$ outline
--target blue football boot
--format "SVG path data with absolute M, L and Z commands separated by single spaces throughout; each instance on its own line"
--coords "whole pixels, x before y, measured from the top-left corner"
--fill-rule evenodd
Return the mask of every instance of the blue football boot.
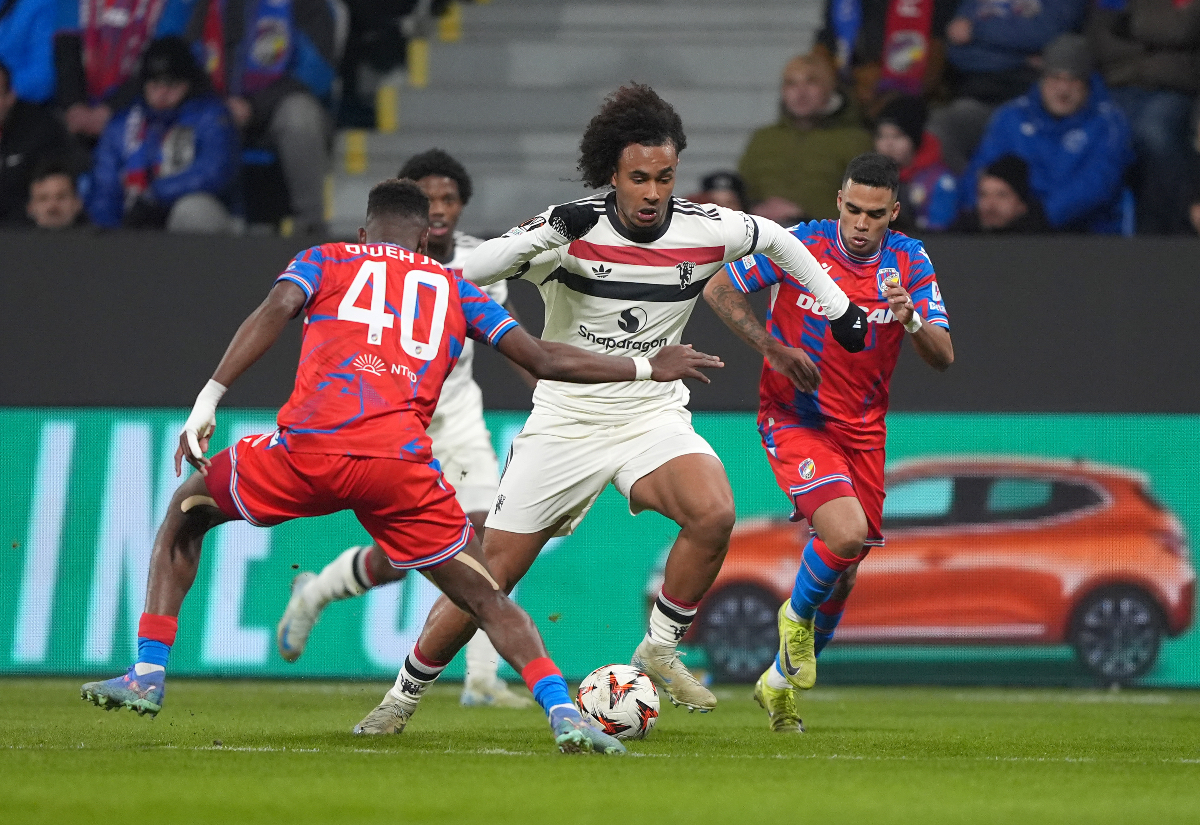
M 585 753 L 592 752 L 613 755 L 626 754 L 626 747 L 617 739 L 607 734 L 577 714 L 558 718 L 552 727 L 556 743 L 562 753 Z
M 102 681 L 86 683 L 81 688 L 81 698 L 107 710 L 128 708 L 142 715 L 149 714 L 152 718 L 161 710 L 165 694 L 165 671 L 160 670 L 137 676 L 132 666 L 125 675 Z

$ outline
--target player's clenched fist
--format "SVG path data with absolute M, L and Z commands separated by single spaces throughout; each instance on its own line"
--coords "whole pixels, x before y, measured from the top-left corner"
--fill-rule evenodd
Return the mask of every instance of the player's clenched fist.
M 598 221 L 600 213 L 595 205 L 580 203 L 567 203 L 555 207 L 550 214 L 549 223 L 552 229 L 570 241 L 577 240 L 585 235 L 595 226 Z
M 865 339 L 867 331 L 867 316 L 862 308 L 851 302 L 846 312 L 837 319 L 829 319 L 832 336 L 846 351 L 853 353 L 861 352 L 865 346 Z
M 697 379 L 705 383 L 710 383 L 710 379 L 698 370 L 703 369 L 722 368 L 724 364 L 719 357 L 697 351 L 690 345 L 672 345 L 664 347 L 654 356 L 648 359 L 652 370 L 651 379 L 658 382 L 667 382 L 687 378 Z
M 911 296 L 899 283 L 889 284 L 885 297 L 893 314 L 899 324 L 906 325 L 911 323 L 915 311 L 915 307 Z

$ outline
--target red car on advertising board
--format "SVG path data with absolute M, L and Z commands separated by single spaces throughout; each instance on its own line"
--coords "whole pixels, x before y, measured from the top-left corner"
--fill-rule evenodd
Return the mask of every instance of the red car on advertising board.
M 1180 521 L 1153 498 L 1142 473 L 1092 463 L 1000 457 L 913 460 L 896 464 L 887 475 L 883 530 L 887 542 L 862 564 L 834 644 L 1072 644 L 1085 668 L 1104 683 L 1123 683 L 1145 674 L 1155 663 L 1163 637 L 1181 635 L 1192 623 L 1196 576 Z M 782 519 L 741 524 L 735 531 L 724 567 L 701 606 L 686 642 L 704 648 L 717 680 L 752 681 L 765 669 L 777 649 L 776 611 L 789 592 L 809 531 Z

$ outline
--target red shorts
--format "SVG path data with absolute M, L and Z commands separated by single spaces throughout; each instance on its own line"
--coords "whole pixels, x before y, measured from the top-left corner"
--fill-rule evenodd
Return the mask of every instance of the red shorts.
M 884 473 L 885 453 L 884 449 L 860 450 L 840 444 L 835 434 L 820 430 L 786 425 L 763 431 L 763 439 L 770 463 L 778 484 L 788 495 L 796 508 L 790 520 L 798 521 L 802 518 L 811 522 L 812 514 L 822 505 L 831 500 L 842 497 L 855 497 L 859 502 L 869 523 L 865 548 L 882 546 L 884 541 L 881 531 L 884 492 Z
M 455 493 L 434 466 L 396 459 L 288 452 L 272 433 L 244 438 L 214 456 L 205 480 L 209 492 L 225 515 L 259 526 L 272 526 L 295 518 L 321 516 L 351 508 L 360 523 L 385 552 L 392 566 L 401 570 L 436 566 L 463 550 L 473 535 L 473 528 L 455 498 Z

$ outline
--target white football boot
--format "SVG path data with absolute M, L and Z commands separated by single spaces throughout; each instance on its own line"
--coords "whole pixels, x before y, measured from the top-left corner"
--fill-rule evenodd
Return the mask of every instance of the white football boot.
M 686 707 L 691 711 L 709 712 L 714 709 L 717 703 L 716 697 L 693 676 L 681 662 L 679 651 L 674 647 L 654 643 L 645 637 L 635 651 L 630 665 L 643 672 L 664 691 L 672 705 Z
M 297 575 L 293 580 L 290 600 L 277 626 L 277 646 L 280 654 L 286 662 L 295 662 L 303 653 L 312 629 L 320 615 L 320 611 L 313 608 L 304 597 L 304 589 L 318 577 L 314 572 L 306 571 Z
M 352 729 L 355 735 L 375 735 L 398 734 L 402 733 L 407 723 L 415 711 L 415 707 L 400 702 L 387 695 L 384 700 Z

